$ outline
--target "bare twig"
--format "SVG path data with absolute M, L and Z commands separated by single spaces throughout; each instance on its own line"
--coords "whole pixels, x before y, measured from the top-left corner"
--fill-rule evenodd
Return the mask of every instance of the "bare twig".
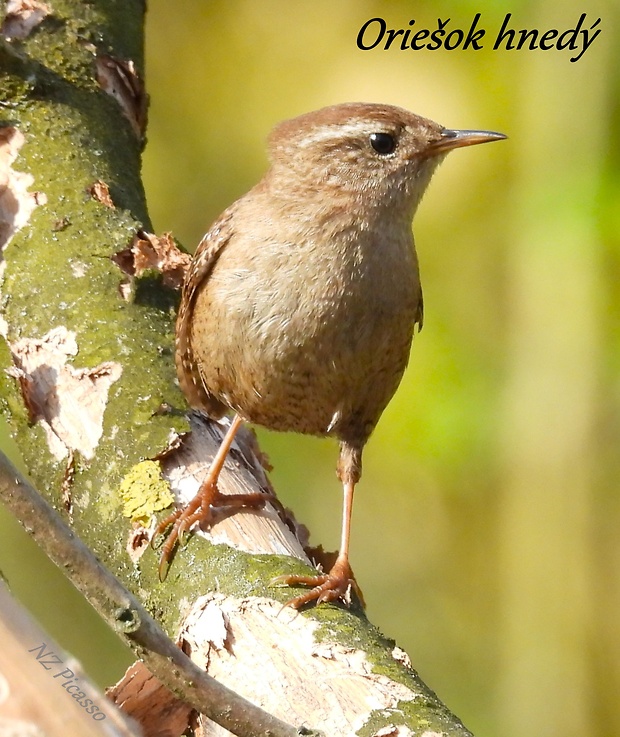
M 154 675 L 175 694 L 214 721 L 240 737 L 295 737 L 300 734 L 315 736 L 319 734 L 305 729 L 301 731 L 269 714 L 218 682 L 196 666 L 166 635 L 157 623 L 131 593 L 99 563 L 92 553 L 2 453 L 0 453 L 0 497 L 29 533 L 57 566 L 63 570 L 73 584 L 126 643 L 130 645 Z

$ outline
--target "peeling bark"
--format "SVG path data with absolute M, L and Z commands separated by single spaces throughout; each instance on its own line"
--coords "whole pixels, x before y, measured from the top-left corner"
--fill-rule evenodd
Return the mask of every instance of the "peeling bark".
M 328 734 L 353 735 L 365 725 L 375 711 L 383 710 L 397 713 L 404 702 L 413 702 L 417 697 L 416 692 L 401 683 L 375 671 L 364 650 L 325 640 L 319 633 L 320 623 L 289 609 L 283 610 L 278 603 L 268 599 L 227 597 L 221 594 L 208 594 L 195 601 L 181 631 L 181 643 L 184 650 L 192 655 L 192 659 L 212 675 L 246 697 L 260 702 L 268 711 L 295 724 L 310 726 L 324 731 Z M 206 734 L 229 737 L 229 732 L 211 724 L 206 729 Z
M 294 519 L 279 505 L 259 459 L 254 452 L 255 441 L 253 436 L 247 429 L 240 432 L 232 447 L 218 484 L 220 491 L 224 494 L 239 494 L 263 492 L 269 500 L 262 510 L 240 508 L 233 514 L 224 517 L 207 530 L 196 529 L 195 534 L 209 540 L 214 544 L 222 544 L 249 554 L 264 554 L 292 556 L 311 564 L 295 532 L 297 528 Z M 200 414 L 193 412 L 190 416 L 190 432 L 181 444 L 162 459 L 162 471 L 178 503 L 185 505 L 196 495 L 209 464 L 205 459 L 213 457 L 213 450 L 219 446 L 230 420 L 224 419 L 219 422 L 206 422 Z
M 51 13 L 50 5 L 36 0 L 8 0 L 6 7 L 5 16 L 0 29 L 1 34 L 10 40 L 22 40 L 26 38 L 36 26 L 40 24 L 43 19 Z
M 162 734 L 162 725 L 166 725 L 167 735 L 182 734 L 194 718 L 194 710 L 187 704 L 175 697 L 141 662 L 137 662 L 128 669 L 122 682 L 107 691 L 107 695 L 126 715 L 136 720 L 140 725 L 145 737 L 155 737 Z
M 19 380 L 24 402 L 29 411 L 30 422 L 39 422 L 45 430 L 49 450 L 57 460 L 61 460 L 77 450 L 85 459 L 92 459 L 103 431 L 103 418 L 111 385 L 120 379 L 122 368 L 119 363 L 108 361 L 90 369 L 76 369 L 66 362 L 69 357 L 77 355 L 78 349 L 75 334 L 60 326 L 52 330 L 41 339 L 23 338 L 10 345 L 15 367 L 9 370 L 9 374 Z
M 19 129 L 11 126 L 0 128 L 0 249 L 4 250 L 15 233 L 27 224 L 36 206 L 46 204 L 47 198 L 45 194 L 41 192 L 32 193 L 27 190 L 32 186 L 34 179 L 32 175 L 14 170 L 12 166 L 21 148 L 25 142 L 25 138 Z

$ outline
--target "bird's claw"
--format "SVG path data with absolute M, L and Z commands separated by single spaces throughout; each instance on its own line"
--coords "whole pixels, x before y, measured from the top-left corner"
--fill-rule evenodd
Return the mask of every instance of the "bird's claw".
M 293 586 L 300 585 L 313 587 L 308 591 L 293 598 L 284 603 L 283 608 L 289 607 L 298 610 L 307 604 L 313 602 L 317 604 L 339 600 L 343 602 L 347 608 L 351 605 L 352 599 L 351 592 L 354 592 L 363 608 L 365 608 L 364 598 L 360 588 L 347 561 L 337 561 L 329 573 L 314 576 L 292 575 L 283 575 L 273 578 L 269 584 L 273 586 Z

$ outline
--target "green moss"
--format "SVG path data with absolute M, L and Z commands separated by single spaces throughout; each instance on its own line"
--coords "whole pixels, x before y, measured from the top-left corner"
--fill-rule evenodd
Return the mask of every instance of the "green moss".
M 10 414 L 18 419 L 19 424 L 26 424 L 28 421 L 28 415 L 17 381 L 8 374 L 6 370 L 0 370 L 0 409 L 4 415 Z M 0 339 L 0 366 L 7 368 L 12 367 L 12 358 L 9 347 L 4 339 Z
M 0 36 L 0 100 L 5 106 L 12 107 L 25 104 L 34 88 L 34 76 L 37 66 L 10 43 Z
M 6 270 L 2 288 L 3 305 L 11 342 L 21 337 L 39 338 L 61 324 L 76 335 L 78 354 L 67 361 L 77 368 L 93 368 L 108 360 L 122 366 L 121 378 L 111 386 L 103 420 L 103 432 L 93 460 L 75 454 L 75 473 L 71 490 L 74 502 L 74 528 L 109 566 L 132 575 L 134 569 L 127 565 L 123 542 L 130 527 L 120 524 L 118 485 L 132 467 L 166 449 L 172 434 L 188 431 L 188 423 L 181 413 L 159 413 L 162 403 L 183 408 L 187 405 L 177 386 L 173 358 L 174 309 L 178 298 L 151 275 L 138 281 L 129 302 L 120 297 L 119 286 L 125 278 L 110 257 L 125 247 L 139 228 L 150 228 L 140 176 L 140 145 L 116 101 L 100 89 L 96 81 L 93 43 L 100 50 L 122 59 L 132 58 L 141 69 L 142 2 L 93 2 L 61 1 L 53 4 L 53 13 L 22 43 L 0 46 L 0 53 L 12 62 L 2 70 L 14 83 L 3 90 L 10 107 L 10 122 L 24 133 L 26 141 L 12 167 L 35 178 L 30 190 L 42 192 L 47 201 L 35 209 L 27 226 L 17 233 L 5 251 Z M 66 470 L 66 460 L 58 461 L 51 455 L 40 422 L 31 427 L 16 380 L 1 373 L 2 408 L 32 479 L 60 507 L 60 486 Z M 115 209 L 95 200 L 88 190 L 96 180 L 107 182 Z M 12 364 L 6 345 L 0 356 L 4 369 Z
M 373 737 L 380 729 L 389 725 L 407 725 L 410 729 L 419 730 L 419 734 L 427 732 L 444 735 L 448 737 L 471 737 L 471 733 L 461 724 L 459 720 L 440 704 L 436 697 L 429 701 L 419 697 L 412 701 L 400 701 L 396 706 L 386 710 L 376 710 L 356 734 L 360 737 Z

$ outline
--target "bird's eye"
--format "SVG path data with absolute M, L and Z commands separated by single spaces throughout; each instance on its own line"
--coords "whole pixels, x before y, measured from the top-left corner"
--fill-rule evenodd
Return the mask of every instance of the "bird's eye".
M 396 147 L 396 142 L 394 137 L 391 134 L 380 132 L 370 134 L 370 144 L 375 151 L 381 155 L 387 155 L 392 153 Z

